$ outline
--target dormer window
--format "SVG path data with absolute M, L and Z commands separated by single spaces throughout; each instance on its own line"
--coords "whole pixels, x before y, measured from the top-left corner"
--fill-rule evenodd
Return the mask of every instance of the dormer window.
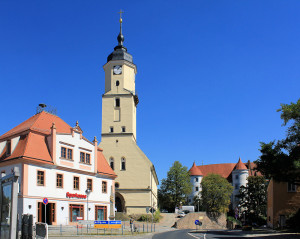
M 7 156 L 11 155 L 11 140 L 8 140 L 6 146 L 6 154 Z

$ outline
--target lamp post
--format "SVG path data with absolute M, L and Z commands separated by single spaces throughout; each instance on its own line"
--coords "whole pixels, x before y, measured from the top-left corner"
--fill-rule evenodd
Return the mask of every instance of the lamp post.
M 87 222 L 89 220 L 88 215 L 89 211 L 88 213 L 89 210 L 88 205 L 88 198 L 91 191 L 89 188 L 88 189 L 87 188 L 85 192 L 87 196 Z M 87 225 L 87 233 L 88 231 L 88 223 Z

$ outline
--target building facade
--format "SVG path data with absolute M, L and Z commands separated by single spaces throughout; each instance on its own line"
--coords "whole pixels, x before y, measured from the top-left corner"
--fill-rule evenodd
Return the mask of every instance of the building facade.
M 50 225 L 71 225 L 75 223 L 79 220 L 108 220 L 114 218 L 114 182 L 116 175 L 109 166 L 100 149 L 96 137 L 92 143 L 84 137 L 77 122 L 74 128 L 70 126 L 57 116 L 46 112 L 42 111 L 17 126 L 0 137 L 0 167 L 1 177 L 10 174 L 14 167 L 18 167 L 20 173 L 19 184 L 18 207 L 18 214 L 33 214 L 34 222 L 46 222 Z M 43 201 L 46 197 L 48 200 L 46 207 Z
M 271 179 L 267 190 L 268 194 L 267 203 L 267 223 L 269 227 L 274 228 L 282 228 L 286 226 L 286 219 L 293 213 L 297 212 L 300 207 L 300 187 L 294 183 L 288 182 L 277 182 Z
M 104 66 L 105 76 L 105 91 L 102 97 L 102 132 L 101 147 L 106 158 L 111 167 L 118 176 L 115 183 L 116 193 L 116 206 L 118 212 L 125 212 L 129 214 L 138 213 L 146 213 L 146 208 L 157 208 L 157 190 L 158 180 L 154 166 L 148 158 L 138 146 L 137 144 L 136 119 L 137 107 L 139 100 L 135 90 L 135 77 L 137 73 L 137 69 L 132 56 L 123 45 L 124 39 L 122 32 L 122 19 L 120 19 L 120 33 L 117 38 L 118 44 L 107 58 L 107 62 Z
M 236 164 L 233 163 L 215 164 L 198 166 L 194 163 L 190 170 L 189 169 L 191 184 L 193 185 L 192 189 L 192 193 L 189 195 L 188 200 L 189 204 L 193 204 L 195 196 L 200 196 L 200 192 L 202 191 L 201 184 L 202 179 L 209 174 L 218 174 L 227 180 L 232 184 L 233 188 L 233 192 L 231 198 L 232 208 L 234 209 L 237 207 L 239 199 L 237 197 L 239 190 L 241 186 L 246 186 L 248 176 L 253 176 L 260 175 L 259 173 L 253 170 L 255 164 L 248 161 L 245 165 L 240 158 Z

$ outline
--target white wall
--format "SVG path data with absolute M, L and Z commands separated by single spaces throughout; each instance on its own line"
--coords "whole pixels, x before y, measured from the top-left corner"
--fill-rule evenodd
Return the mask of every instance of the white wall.
M 56 163 L 65 167 L 66 167 L 83 170 L 85 171 L 94 172 L 94 162 L 95 148 L 93 144 L 83 139 L 84 138 L 80 139 L 80 134 L 76 132 L 74 132 L 74 138 L 72 135 L 66 134 L 57 134 L 56 139 Z M 61 163 L 62 161 L 67 163 L 71 162 L 69 161 L 71 160 L 61 159 L 61 147 L 69 148 L 73 150 L 73 159 L 72 163 L 74 164 L 74 167 L 69 166 L 65 166 L 67 165 Z M 91 165 L 87 165 L 83 163 L 80 163 L 80 152 L 89 153 L 90 155 L 90 159 Z M 80 165 L 87 166 L 91 167 L 91 170 L 80 169 Z M 62 142 L 67 143 L 73 145 L 74 145 L 74 147 L 59 143 Z M 85 148 L 92 151 L 91 152 L 79 148 L 79 147 L 84 148 Z

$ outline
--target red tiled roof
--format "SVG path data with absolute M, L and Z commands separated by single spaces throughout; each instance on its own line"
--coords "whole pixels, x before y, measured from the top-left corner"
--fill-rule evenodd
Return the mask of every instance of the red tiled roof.
M 53 123 L 55 123 L 57 133 L 66 133 L 71 134 L 72 127 L 70 126 L 57 116 L 51 114 L 44 111 L 40 113 L 33 116 L 17 126 L 0 137 L 0 140 L 5 140 L 13 136 L 18 137 L 16 136 L 20 135 L 19 141 L 16 147 L 13 151 L 11 155 L 6 156 L 6 146 L 2 151 L 0 158 L 0 162 L 18 158 L 22 158 L 27 159 L 32 161 L 41 162 L 49 164 L 53 164 L 52 158 L 49 151 L 45 138 L 47 136 L 51 133 L 51 128 Z M 99 147 L 97 158 L 97 169 L 98 173 L 112 177 L 117 177 L 114 171 L 110 167 L 101 151 L 102 151 Z M 26 132 L 26 135 L 21 133 Z M 79 127 L 77 124 L 77 129 Z M 89 141 L 83 137 L 85 140 Z
M 231 181 L 231 177 L 232 171 L 236 169 L 241 170 L 248 170 L 249 172 L 249 176 L 262 176 L 262 174 L 258 171 L 254 170 L 255 166 L 256 166 L 255 163 L 248 161 L 250 162 L 245 164 L 241 161 L 240 157 L 239 160 L 237 164 L 232 163 L 214 164 L 208 165 L 196 166 L 194 162 L 193 166 L 190 170 L 190 175 L 194 175 L 195 174 L 191 174 L 191 171 L 194 166 L 202 172 L 203 177 L 207 176 L 209 174 L 217 174 Z M 247 168 L 250 166 L 250 169 Z
M 118 177 L 109 165 L 103 154 L 101 149 L 98 148 L 97 161 L 97 170 L 99 174 L 103 174 L 108 175 L 114 177 Z
M 8 137 L 19 134 L 19 133 L 24 132 L 28 130 L 37 131 L 46 134 L 50 134 L 51 132 L 51 127 L 53 122 L 54 122 L 57 130 L 57 133 L 71 133 L 71 127 L 65 122 L 62 119 L 55 115 L 42 111 L 42 112 L 31 117 L 17 126 L 12 129 L 1 136 L 0 135 L 0 140 L 1 140 Z
M 234 170 L 247 170 L 247 168 L 244 163 L 243 164 L 240 157 L 239 160 L 237 164 L 235 165 Z
M 197 166 L 201 171 L 202 172 L 204 177 L 208 175 L 209 174 L 218 174 L 223 177 L 226 178 L 228 178 L 230 175 L 235 165 L 234 163 L 225 163 L 221 164 L 215 164 L 207 165 Z
M 202 171 L 196 166 L 195 162 L 194 161 L 193 165 L 189 171 L 191 176 L 199 176 L 203 175 Z

